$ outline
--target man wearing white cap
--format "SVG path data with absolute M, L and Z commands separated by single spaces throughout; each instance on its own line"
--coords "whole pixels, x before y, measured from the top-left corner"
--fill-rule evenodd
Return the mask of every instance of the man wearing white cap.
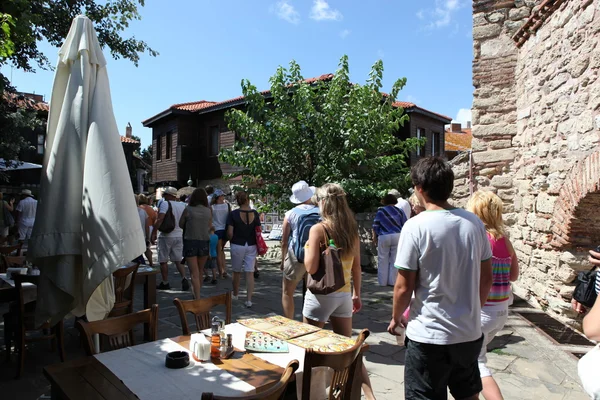
M 158 251 L 158 260 L 160 264 L 162 280 L 156 288 L 160 290 L 170 290 L 170 285 L 168 279 L 168 261 L 173 262 L 182 277 L 182 290 L 186 292 L 189 288 L 189 283 L 186 277 L 185 270 L 181 263 L 183 255 L 183 231 L 179 225 L 181 217 L 185 208 L 185 203 L 176 201 L 177 191 L 174 187 L 167 187 L 163 193 L 163 198 L 158 204 L 158 217 L 153 229 L 153 240 L 158 235 L 158 241 L 157 245 Z M 172 212 L 174 219 L 174 229 L 167 232 L 161 230 L 161 226 L 169 210 Z
M 290 200 L 293 203 L 298 205 L 286 212 L 283 224 L 282 243 L 282 255 L 281 270 L 283 271 L 282 294 L 283 313 L 286 318 L 294 319 L 294 293 L 298 284 L 306 274 L 306 270 L 303 263 L 298 258 L 303 261 L 303 249 L 307 239 L 311 227 L 319 221 L 319 209 L 311 201 L 315 191 L 315 187 L 309 185 L 304 181 L 299 181 L 293 185 Z
M 31 190 L 25 189 L 21 193 L 21 199 L 16 209 L 17 213 L 17 223 L 20 242 L 30 239 L 36 215 L 37 205 L 37 200 L 33 199 Z

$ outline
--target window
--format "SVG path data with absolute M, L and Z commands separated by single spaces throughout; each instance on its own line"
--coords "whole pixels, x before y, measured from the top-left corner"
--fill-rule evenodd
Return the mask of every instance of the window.
M 43 134 L 38 134 L 37 137 L 37 154 L 39 155 L 43 155 L 44 153 L 44 142 L 45 138 Z
M 441 154 L 440 143 L 440 134 L 437 132 L 432 132 L 431 147 L 431 154 L 434 156 Z
M 156 141 L 156 159 L 157 161 L 161 160 L 162 156 L 162 135 L 158 135 Z
M 421 139 L 426 137 L 424 129 L 420 128 L 417 128 L 416 135 L 417 139 Z M 421 156 L 422 150 L 422 146 L 423 145 L 419 144 L 416 150 L 416 154 L 417 156 Z
M 172 132 L 168 132 L 166 135 L 166 153 L 165 157 L 166 159 L 170 159 L 172 154 Z
M 209 129 L 210 151 L 210 156 L 216 156 L 218 155 L 220 151 L 219 140 L 219 127 L 215 125 L 216 126 L 211 126 Z

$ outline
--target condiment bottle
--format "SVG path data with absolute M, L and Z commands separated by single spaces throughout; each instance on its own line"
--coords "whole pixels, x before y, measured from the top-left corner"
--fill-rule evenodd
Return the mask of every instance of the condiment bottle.
M 211 329 L 211 358 L 216 358 L 216 359 L 220 358 L 220 347 L 221 343 L 220 324 L 219 322 L 213 322 Z
M 228 354 L 227 339 L 225 338 L 221 338 L 220 351 L 220 358 L 223 359 L 227 358 Z

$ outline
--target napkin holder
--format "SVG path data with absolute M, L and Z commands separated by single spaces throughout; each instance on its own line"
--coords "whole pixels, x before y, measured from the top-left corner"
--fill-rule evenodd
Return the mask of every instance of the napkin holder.
M 189 349 L 197 360 L 201 361 L 205 361 L 210 359 L 211 348 L 211 344 L 204 334 L 200 333 L 196 333 L 191 335 L 190 342 L 190 347 Z
M 15 275 L 27 275 L 28 268 L 24 267 L 10 267 L 6 269 L 7 279 L 13 280 L 12 276 Z

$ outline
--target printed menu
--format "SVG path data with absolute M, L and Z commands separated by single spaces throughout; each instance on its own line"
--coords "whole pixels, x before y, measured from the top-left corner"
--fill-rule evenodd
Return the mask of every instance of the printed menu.
M 287 340 L 321 330 L 320 328 L 280 316 L 272 316 L 265 318 L 256 318 L 239 320 L 238 322 L 243 325 L 255 330 L 267 333 L 279 339 Z

